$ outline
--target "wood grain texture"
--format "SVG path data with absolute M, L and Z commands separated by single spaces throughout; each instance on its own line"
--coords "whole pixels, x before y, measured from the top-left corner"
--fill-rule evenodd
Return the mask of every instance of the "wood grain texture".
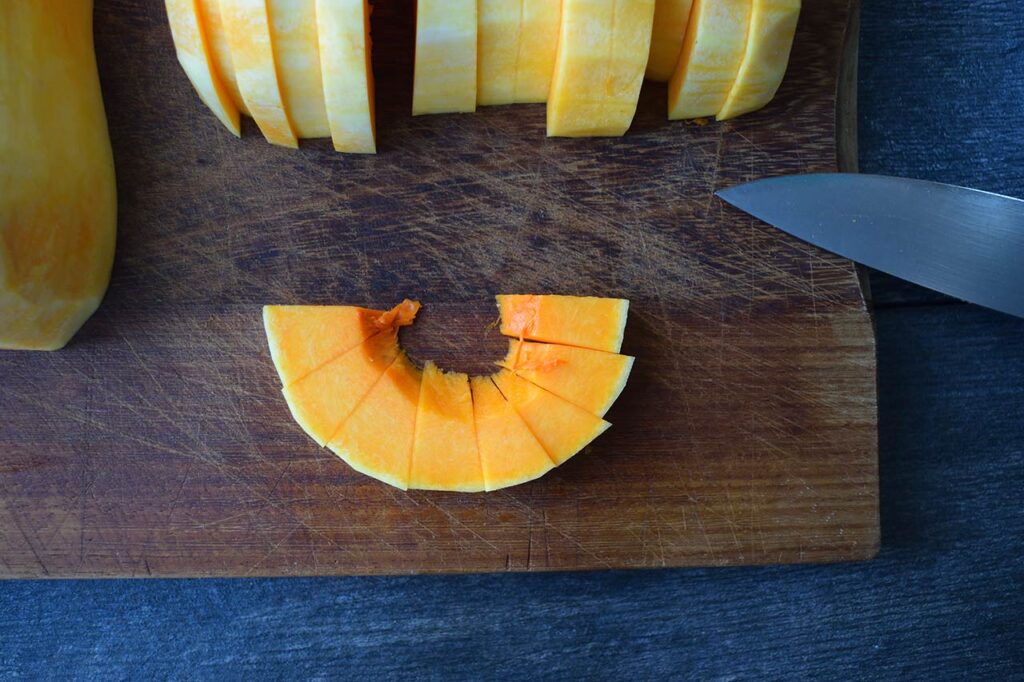
M 708 127 L 664 122 L 664 90 L 647 88 L 633 131 L 622 140 L 545 140 L 543 106 L 502 107 L 469 116 L 411 117 L 411 2 L 377 2 L 374 20 L 381 136 L 378 157 L 338 156 L 324 139 L 292 152 L 267 145 L 250 123 L 241 142 L 230 137 L 202 107 L 177 65 L 160 3 L 97 1 L 97 40 L 120 182 L 120 242 L 112 287 L 104 306 L 68 349 L 55 355 L 0 353 L 0 574 L 12 576 L 243 575 L 501 571 L 846 560 L 872 557 L 879 546 L 874 340 L 853 266 L 774 232 L 714 200 L 714 189 L 769 174 L 836 170 L 836 84 L 846 22 L 846 0 L 807 1 L 790 72 L 775 104 L 756 114 Z M 540 481 L 486 496 L 397 491 L 358 475 L 302 435 L 280 397 L 258 315 L 263 303 L 345 303 L 382 306 L 415 295 L 426 305 L 421 321 L 402 337 L 416 359 L 434 358 L 445 368 L 480 371 L 502 355 L 503 342 L 492 329 L 494 293 L 535 291 L 628 297 L 633 302 L 624 350 L 638 357 L 631 384 L 608 416 L 614 427 L 583 454 Z

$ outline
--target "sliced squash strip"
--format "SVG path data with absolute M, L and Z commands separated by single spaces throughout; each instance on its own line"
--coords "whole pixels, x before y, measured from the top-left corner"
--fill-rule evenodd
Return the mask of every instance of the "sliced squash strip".
M 220 0 L 197 0 L 197 5 L 209 48 L 214 71 L 229 94 L 232 101 L 241 114 L 250 115 L 239 91 L 233 62 L 220 8 Z
M 250 113 L 267 140 L 273 144 L 293 148 L 298 148 L 298 140 L 283 99 L 277 71 L 267 0 L 221 0 L 222 21 L 227 30 L 228 41 L 240 93 Z
M 692 0 L 656 0 L 651 42 L 648 62 L 645 75 L 647 79 L 657 82 L 667 82 L 671 77 L 678 62 L 691 12 Z
M 670 119 L 674 120 L 716 116 L 722 109 L 735 81 L 745 52 L 752 5 L 752 0 L 693 0 L 692 12 L 678 63 L 669 83 L 668 110 Z
M 510 348 L 507 356 L 499 364 L 517 375 L 599 417 L 603 417 L 614 403 L 625 386 L 634 362 L 632 357 L 624 355 L 571 346 L 510 340 Z
M 654 0 L 563 0 L 560 34 L 547 111 L 547 132 L 549 136 L 621 136 L 627 131 L 634 117 L 649 53 L 654 11 Z
M 471 382 L 475 425 L 484 481 L 486 490 L 491 491 L 523 483 L 538 478 L 553 468 L 554 464 L 544 448 L 512 406 L 505 398 L 489 377 L 472 377 Z
M 273 49 L 282 98 L 290 121 L 298 138 L 321 138 L 330 136 L 321 68 L 320 45 L 318 34 L 317 0 L 266 0 L 268 9 Z
M 214 69 L 214 64 L 196 0 L 166 0 L 166 7 L 178 60 L 202 101 L 235 136 L 241 136 L 240 113 L 229 92 Z
M 611 426 L 608 422 L 556 395 L 504 369 L 493 376 L 493 380 L 499 389 L 541 444 L 557 467 L 579 452 Z
M 558 49 L 559 31 L 561 21 L 561 0 L 522 0 L 522 15 L 516 63 L 514 99 L 515 103 L 547 103 Z
M 361 401 L 400 352 L 395 331 L 385 331 L 376 335 L 301 379 L 284 387 L 283 392 L 292 415 L 299 424 L 319 445 L 324 446 Z
M 386 312 L 350 306 L 264 306 L 264 323 L 272 358 L 283 385 L 287 386 L 303 378 L 311 372 L 350 350 L 383 329 L 380 319 Z
M 375 99 L 374 80 L 371 63 L 370 10 L 367 0 L 317 0 L 317 19 L 323 88 L 330 133 L 335 149 L 340 152 L 359 153 L 375 153 Z
M 409 481 L 409 488 L 474 492 L 484 490 L 483 473 L 477 443 L 471 391 L 468 375 L 460 373 L 444 373 L 431 361 L 424 366 L 416 420 L 416 435 L 414 443 Z
M 355 470 L 404 490 L 409 488 L 409 477 L 421 380 L 421 373 L 400 350 L 394 361 L 385 371 L 356 409 L 347 417 L 327 446 Z
M 418 0 L 417 7 L 413 115 L 474 112 L 477 104 L 477 49 L 478 27 L 477 0 Z
M 500 331 L 504 335 L 522 339 L 577 346 L 615 353 L 620 351 L 627 317 L 629 301 L 622 299 L 549 295 L 500 295 L 496 297 L 501 317 Z
M 717 114 L 718 120 L 724 120 L 760 109 L 773 99 L 781 84 L 787 68 L 801 8 L 801 0 L 754 0 L 750 23 L 750 28 L 744 56 L 735 81 L 723 106 Z
M 479 0 L 477 86 L 477 103 L 481 105 L 501 105 L 516 103 L 517 63 L 520 46 L 522 13 L 524 0 Z

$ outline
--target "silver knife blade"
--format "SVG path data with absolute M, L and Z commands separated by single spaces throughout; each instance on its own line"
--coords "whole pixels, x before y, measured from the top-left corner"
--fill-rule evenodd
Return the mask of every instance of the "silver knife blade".
M 1024 200 L 936 182 L 862 174 L 811 174 L 786 176 L 760 180 L 719 191 L 717 195 L 734 206 L 802 240 L 852 260 L 937 291 L 1002 312 L 1024 317 Z

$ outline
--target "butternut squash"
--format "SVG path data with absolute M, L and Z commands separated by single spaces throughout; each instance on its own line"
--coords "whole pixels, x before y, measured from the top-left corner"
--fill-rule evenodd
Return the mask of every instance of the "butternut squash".
M 54 350 L 63 347 L 99 305 L 108 285 L 115 247 L 116 217 L 116 192 L 113 160 L 93 47 L 92 0 L 8 0 L 0 3 L 0 349 Z

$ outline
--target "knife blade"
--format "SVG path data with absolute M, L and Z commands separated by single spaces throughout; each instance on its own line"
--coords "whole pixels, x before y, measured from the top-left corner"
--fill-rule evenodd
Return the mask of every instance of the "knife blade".
M 1024 318 L 1024 201 L 993 193 L 928 181 L 863 174 L 807 174 L 764 179 L 721 190 L 716 194 L 728 203 L 804 241 L 857 262 L 951 296 Z

